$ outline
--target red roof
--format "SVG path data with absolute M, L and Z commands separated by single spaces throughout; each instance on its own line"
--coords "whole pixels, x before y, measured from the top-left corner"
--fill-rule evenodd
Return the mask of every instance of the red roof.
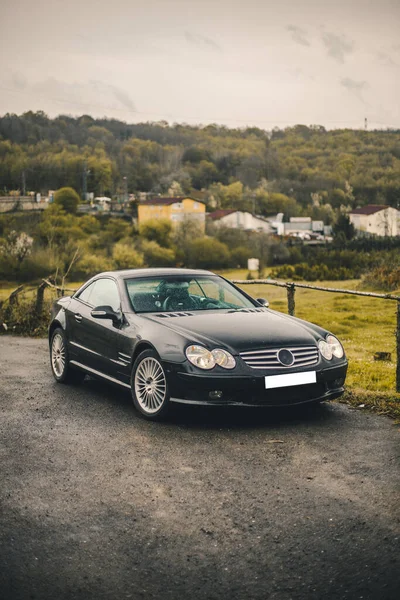
M 371 215 L 383 210 L 384 210 L 390 207 L 387 205 L 366 205 L 368 206 L 361 207 L 350 211 L 350 214 Z
M 220 209 L 208 214 L 209 215 L 207 216 L 213 220 L 217 220 L 222 218 L 223 217 L 236 212 L 238 211 L 235 209 Z
M 141 205 L 169 205 L 181 202 L 185 199 L 191 199 L 195 201 L 204 204 L 206 203 L 201 200 L 196 199 L 188 196 L 183 196 L 181 197 L 155 197 L 145 201 L 138 203 Z

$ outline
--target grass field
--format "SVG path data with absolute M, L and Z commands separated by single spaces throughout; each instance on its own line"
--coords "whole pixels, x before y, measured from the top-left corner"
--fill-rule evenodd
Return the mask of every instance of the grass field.
M 400 394 L 395 393 L 396 359 L 396 343 L 395 334 L 397 305 L 395 301 L 302 289 L 296 288 L 296 316 L 320 325 L 339 337 L 343 344 L 349 361 L 346 400 L 357 406 L 364 404 L 379 412 L 384 412 L 400 418 Z M 243 289 L 253 297 L 263 297 L 269 299 L 271 309 L 287 313 L 286 289 L 258 283 L 250 285 L 243 284 Z M 356 280 L 339 282 L 318 282 L 318 285 L 354 290 L 359 287 L 360 282 Z M 245 279 L 248 271 L 222 271 L 225 277 L 233 279 Z M 374 355 L 377 351 L 390 352 L 392 356 L 392 362 L 374 361 Z M 17 284 L 5 284 L 0 287 L 0 299 L 6 298 Z M 69 282 L 68 287 L 76 289 L 80 284 L 76 282 Z M 47 298 L 54 296 L 54 292 L 46 291 Z

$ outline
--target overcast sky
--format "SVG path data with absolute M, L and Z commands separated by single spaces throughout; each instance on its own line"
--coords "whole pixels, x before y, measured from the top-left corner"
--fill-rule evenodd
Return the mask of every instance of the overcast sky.
M 366 116 L 370 127 L 400 127 L 400 0 L 199 0 L 0 0 L 0 114 L 11 112 L 19 114 L 27 110 L 43 110 L 50 115 L 84 113 L 121 119 L 129 122 L 166 120 L 170 122 L 207 123 L 215 122 L 233 126 L 257 125 L 266 129 L 299 123 L 323 125 L 327 127 L 363 127 Z

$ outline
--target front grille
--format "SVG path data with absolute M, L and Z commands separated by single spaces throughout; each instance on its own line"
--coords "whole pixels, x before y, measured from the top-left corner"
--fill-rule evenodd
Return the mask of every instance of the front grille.
M 284 348 L 293 354 L 294 362 L 289 366 L 283 365 L 278 359 L 278 353 L 283 348 L 249 351 L 240 353 L 240 356 L 249 367 L 256 369 L 272 369 L 281 368 L 285 369 L 290 368 L 315 365 L 318 361 L 319 355 L 317 346 L 304 346 L 306 347 Z

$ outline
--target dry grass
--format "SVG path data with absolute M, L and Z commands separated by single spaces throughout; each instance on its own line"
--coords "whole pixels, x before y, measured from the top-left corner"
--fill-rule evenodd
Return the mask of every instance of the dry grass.
M 296 316 L 320 325 L 339 337 L 343 344 L 349 361 L 347 384 L 348 391 L 344 397 L 345 401 L 355 406 L 362 404 L 381 414 L 389 414 L 396 418 L 400 418 L 400 394 L 395 393 L 396 361 L 396 342 L 395 338 L 396 318 L 396 302 L 387 300 L 302 289 L 296 289 Z M 253 297 L 263 297 L 269 300 L 271 309 L 287 312 L 286 289 L 264 284 L 245 285 L 241 286 Z M 357 279 L 343 282 L 317 282 L 327 287 L 340 287 L 346 289 L 357 289 L 360 283 Z M 0 299 L 6 299 L 17 284 L 0 284 Z M 374 353 L 378 351 L 391 352 L 392 362 L 374 361 Z M 222 272 L 225 277 L 235 279 L 246 278 L 247 270 Z M 35 291 L 26 286 L 25 295 L 34 297 Z M 54 299 L 54 291 L 46 290 L 46 299 Z M 69 282 L 68 287 L 78 289 L 80 282 Z
M 395 337 L 397 305 L 395 301 L 302 289 L 296 289 L 296 316 L 324 327 L 339 337 L 343 344 L 349 361 L 347 380 L 348 392 L 344 398 L 352 405 L 364 404 L 377 412 L 390 415 L 396 418 L 400 418 L 400 394 L 395 393 L 396 363 L 396 341 Z M 251 284 L 241 286 L 254 297 L 263 297 L 269 300 L 271 309 L 287 313 L 286 289 L 268 285 Z M 359 280 L 341 282 L 319 282 L 315 284 L 330 287 L 340 287 L 344 289 L 358 289 Z M 391 352 L 392 362 L 374 361 L 374 355 L 376 351 Z

